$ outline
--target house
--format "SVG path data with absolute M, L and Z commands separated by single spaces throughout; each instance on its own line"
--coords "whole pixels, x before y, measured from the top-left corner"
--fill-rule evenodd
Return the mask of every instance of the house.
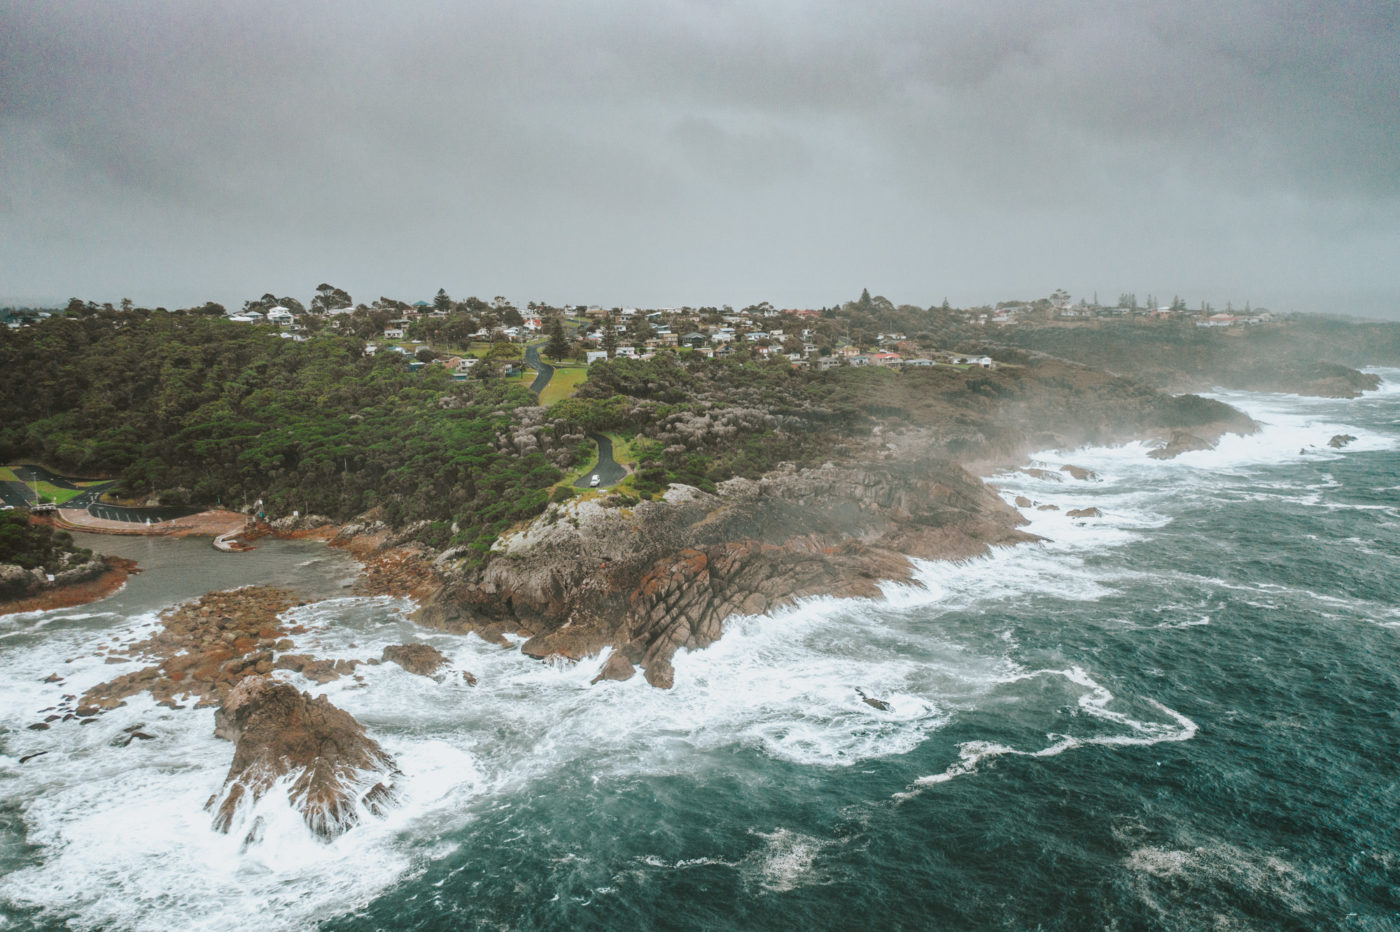
M 637 348 L 629 345 L 630 346 L 619 346 L 616 350 L 616 356 L 623 358 L 637 358 L 639 354 Z
M 895 366 L 900 364 L 902 358 L 898 353 L 888 352 L 878 352 L 870 356 L 871 363 L 878 366 Z
M 585 359 L 587 365 L 593 364 L 594 362 L 607 360 L 607 352 L 604 350 L 588 350 Z
M 389 340 L 399 340 L 404 338 L 405 334 L 403 329 L 399 328 L 386 328 L 383 332 L 384 339 Z
M 903 364 L 905 368 L 927 367 L 931 367 L 935 364 L 932 359 L 924 358 L 912 358 L 904 360 Z
M 269 309 L 266 316 L 269 322 L 281 324 L 289 324 L 294 320 L 294 316 L 288 308 L 279 305 Z
M 819 371 L 825 371 L 840 365 L 842 361 L 841 357 L 833 356 L 817 357 L 817 367 Z
M 864 367 L 872 365 L 871 357 L 863 354 L 856 354 L 846 358 L 847 363 L 853 367 Z

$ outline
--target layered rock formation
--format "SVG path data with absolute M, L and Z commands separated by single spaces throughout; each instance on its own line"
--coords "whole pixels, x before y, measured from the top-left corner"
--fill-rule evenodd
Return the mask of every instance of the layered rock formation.
M 211 799 L 207 807 L 215 812 L 214 827 L 227 833 L 241 804 L 254 802 L 285 777 L 291 777 L 290 798 L 310 829 L 322 838 L 331 839 L 357 824 L 365 814 L 380 814 L 395 801 L 393 782 L 399 773 L 394 760 L 369 736 L 355 719 L 322 696 L 314 699 L 287 683 L 256 676 L 246 678 L 230 691 L 215 715 L 215 734 L 236 744 L 234 758 L 220 795 Z
M 677 649 L 705 647 L 720 636 L 723 620 L 734 613 L 762 613 L 808 595 L 878 596 L 880 581 L 908 578 L 908 557 L 964 558 L 985 552 L 989 546 L 1033 539 L 1017 529 L 1024 519 L 976 479 L 949 461 L 909 460 L 886 453 L 868 466 L 826 466 L 805 470 L 786 469 L 761 480 L 730 480 L 713 495 L 674 484 L 661 501 L 616 508 L 597 501 L 571 502 L 555 508 L 498 545 L 499 553 L 482 572 L 453 571 L 449 555 L 438 561 L 448 580 L 417 613 L 421 623 L 454 631 L 473 630 L 491 639 L 512 632 L 530 635 L 522 650 L 533 656 L 578 658 L 611 646 L 614 652 L 602 676 L 623 680 L 640 664 L 653 686 L 672 685 L 671 657 Z

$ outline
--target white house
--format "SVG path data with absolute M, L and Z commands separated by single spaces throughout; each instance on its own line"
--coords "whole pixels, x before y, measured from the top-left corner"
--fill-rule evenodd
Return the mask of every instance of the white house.
M 588 350 L 585 355 L 586 365 L 590 365 L 595 362 L 600 360 L 605 361 L 607 358 L 607 352 L 604 350 Z
M 383 338 L 391 340 L 404 339 L 404 331 L 399 328 L 388 328 L 383 331 Z

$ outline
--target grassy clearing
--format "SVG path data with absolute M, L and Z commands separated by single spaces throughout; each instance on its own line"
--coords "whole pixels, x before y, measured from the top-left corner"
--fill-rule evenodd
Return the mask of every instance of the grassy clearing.
M 540 399 L 541 403 L 547 406 L 570 396 L 587 379 L 587 367 L 560 367 L 555 369 L 554 373 L 550 381 L 541 394 Z
M 41 501 L 48 501 L 61 505 L 82 493 L 81 489 L 73 490 L 60 488 L 44 481 L 25 483 L 31 490 L 37 487 L 38 494 Z
M 20 481 L 15 475 L 12 469 L 8 467 L 0 467 L 0 481 Z
M 613 441 L 613 459 L 622 466 L 632 467 L 636 465 L 637 455 L 633 448 L 632 437 L 627 437 L 617 434 L 610 433 L 605 435 Z

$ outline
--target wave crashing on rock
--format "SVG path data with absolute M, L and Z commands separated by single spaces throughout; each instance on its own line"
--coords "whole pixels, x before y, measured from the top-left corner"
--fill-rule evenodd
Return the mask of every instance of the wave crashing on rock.
M 328 841 L 357 825 L 365 814 L 380 815 L 397 802 L 393 781 L 400 775 L 396 763 L 351 715 L 331 704 L 324 695 L 314 699 L 289 684 L 257 675 L 242 680 L 229 694 L 215 714 L 215 734 L 236 743 L 234 759 L 220 793 L 211 798 L 206 808 L 215 811 L 214 828 L 227 834 L 241 805 L 252 805 L 284 777 L 290 777 L 290 799 L 314 834 Z

